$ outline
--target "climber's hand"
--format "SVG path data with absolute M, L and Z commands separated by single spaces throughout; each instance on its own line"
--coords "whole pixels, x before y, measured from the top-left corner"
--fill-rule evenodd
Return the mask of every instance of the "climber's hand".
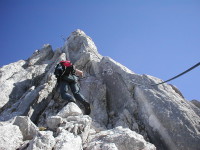
M 76 69 L 76 72 L 75 72 L 77 76 L 83 77 L 83 71 Z

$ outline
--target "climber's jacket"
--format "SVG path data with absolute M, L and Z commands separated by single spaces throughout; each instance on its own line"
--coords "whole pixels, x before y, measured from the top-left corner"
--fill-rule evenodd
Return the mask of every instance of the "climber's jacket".
M 70 83 L 73 82 L 77 82 L 78 78 L 75 74 L 76 72 L 75 66 L 69 61 L 60 61 L 59 64 L 56 65 L 54 73 L 56 77 L 59 80 L 57 81 L 64 80 Z

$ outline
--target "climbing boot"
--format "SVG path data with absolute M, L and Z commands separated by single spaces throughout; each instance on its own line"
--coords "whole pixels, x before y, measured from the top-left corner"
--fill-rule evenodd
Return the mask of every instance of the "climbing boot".
M 84 101 L 83 104 L 85 108 L 85 114 L 88 115 L 91 113 L 90 104 L 88 102 Z

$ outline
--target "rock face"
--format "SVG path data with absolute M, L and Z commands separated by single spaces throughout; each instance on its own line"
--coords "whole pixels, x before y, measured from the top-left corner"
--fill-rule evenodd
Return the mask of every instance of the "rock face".
M 1 125 L 0 128 L 0 149 L 3 150 L 13 150 L 18 148 L 23 142 L 23 136 L 18 126 L 10 124 L 5 124 L 7 125 Z
M 19 127 L 19 128 L 23 136 L 23 140 L 25 141 L 26 140 L 30 140 L 34 138 L 38 133 L 38 129 L 36 125 L 32 123 L 32 122 L 29 117 L 25 116 L 17 116 L 14 121 L 13 124 L 14 125 L 20 126 Z
M 158 86 L 150 86 L 161 81 L 160 79 L 147 75 L 139 75 L 108 57 L 104 57 L 99 54 L 95 45 L 91 38 L 87 36 L 82 30 L 75 30 L 69 37 L 62 48 L 52 50 L 51 45 L 45 45 L 41 50 L 36 50 L 30 58 L 6 65 L 0 68 L 0 93 L 1 97 L 0 102 L 0 149 L 24 149 L 33 150 L 31 149 L 59 150 L 63 149 L 78 150 L 84 149 L 89 150 L 136 150 L 140 149 L 147 150 L 198 150 L 200 146 L 200 110 L 196 101 L 192 103 L 186 100 L 179 90 L 174 86 L 166 83 Z M 80 79 L 81 92 L 91 105 L 91 112 L 90 116 L 84 115 L 82 106 L 78 103 L 68 103 L 60 97 L 56 82 L 56 78 L 53 74 L 56 65 L 60 60 L 71 60 L 77 68 L 84 71 L 85 77 Z
M 200 101 L 196 100 L 192 100 L 191 102 L 197 107 L 200 108 Z
M 137 150 L 141 149 L 150 150 L 156 150 L 155 146 L 145 141 L 142 135 L 140 135 L 133 131 L 127 128 L 125 129 L 120 126 L 111 130 L 102 131 L 98 133 L 93 136 L 91 136 L 91 140 L 90 141 L 86 147 L 86 150 L 107 149 L 120 150 Z

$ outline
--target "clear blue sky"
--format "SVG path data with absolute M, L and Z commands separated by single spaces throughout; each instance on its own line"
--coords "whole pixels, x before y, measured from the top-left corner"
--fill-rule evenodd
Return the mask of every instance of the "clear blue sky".
M 96 45 L 100 54 L 104 56 L 109 56 L 127 67 L 138 74 L 148 74 L 166 80 L 182 72 L 200 61 L 200 0 L 142 0 L 103 0 L 99 1 L 91 0 L 0 0 L 0 48 L 1 52 L 0 59 L 0 66 L 23 59 L 27 59 L 36 49 L 40 49 L 45 44 L 50 43 L 54 50 L 64 45 L 61 35 L 68 37 L 74 30 L 79 29 L 83 30 L 86 34 L 92 38 Z M 196 99 L 200 100 L 200 66 L 187 74 L 169 83 L 173 84 L 179 88 L 187 100 Z

